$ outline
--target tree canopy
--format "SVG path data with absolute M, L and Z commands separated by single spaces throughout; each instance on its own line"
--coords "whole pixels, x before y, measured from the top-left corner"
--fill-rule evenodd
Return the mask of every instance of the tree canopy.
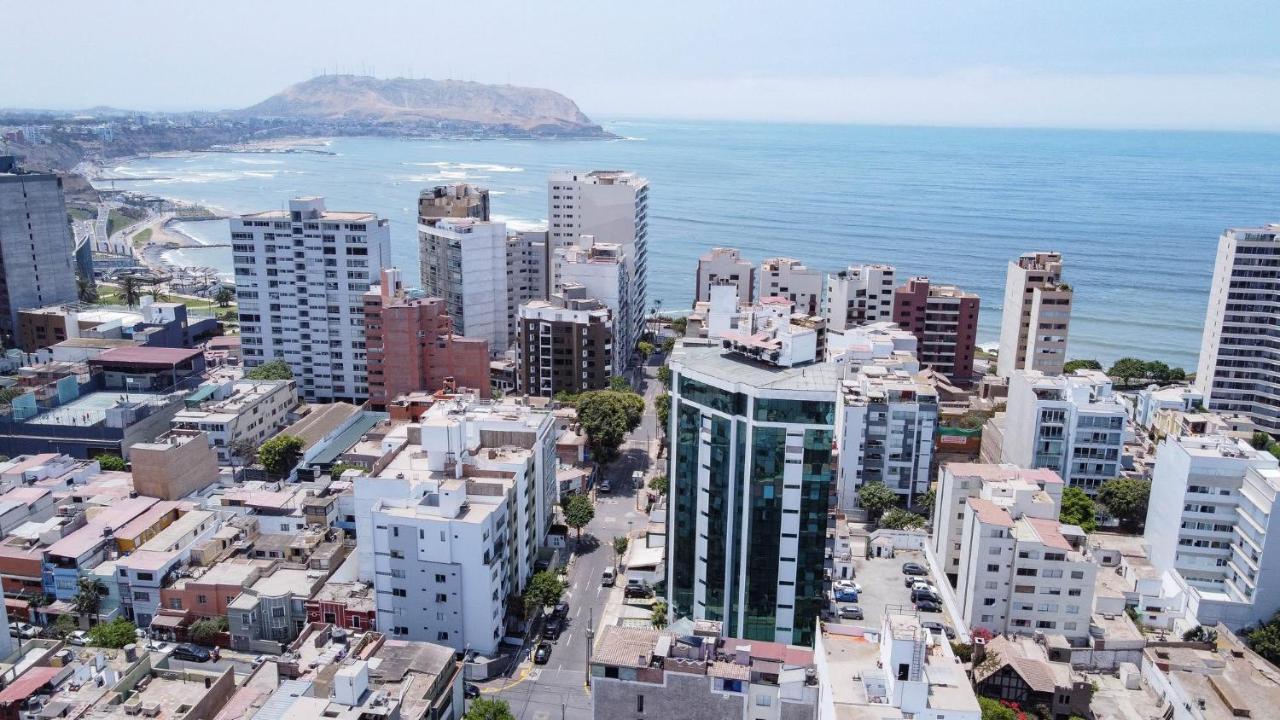
M 213 644 L 221 632 L 225 632 L 228 628 L 228 622 L 224 616 L 200 619 L 192 623 L 189 629 L 189 636 L 192 641 L 203 644 Z
M 877 520 L 888 509 L 897 505 L 898 495 L 881 482 L 867 482 L 860 487 L 857 492 L 858 505 L 868 512 L 868 520 Z
M 648 487 L 662 496 L 666 496 L 669 489 L 669 479 L 667 475 L 664 474 L 658 475 L 650 479 Z
M 1118 478 L 1102 484 L 1099 489 L 1097 499 L 1110 515 L 1116 518 L 1130 531 L 1134 531 L 1144 524 L 1146 518 L 1151 487 L 1151 481 L 1133 478 Z
M 1248 633 L 1246 639 L 1250 648 L 1273 664 L 1280 664 L 1280 613 L 1276 613 L 1268 623 Z
M 515 716 L 511 712 L 506 701 L 500 699 L 480 697 L 469 701 L 463 720 L 515 720 Z
M 300 458 L 304 445 L 302 439 L 291 435 L 279 435 L 265 441 L 258 449 L 257 455 L 259 461 L 269 473 L 278 477 L 284 476 L 290 473 Z
M 96 646 L 112 648 L 122 648 L 126 645 L 137 642 L 136 627 L 134 623 L 122 617 L 118 617 L 111 621 L 94 625 L 88 632 L 90 642 Z
M 669 393 L 663 392 L 655 397 L 654 401 L 656 416 L 660 430 L 664 435 L 667 431 L 670 415 L 671 397 Z
M 645 341 L 640 341 L 637 345 L 637 351 L 643 359 L 647 360 L 655 351 L 655 347 L 652 343 Z
M 1086 532 L 1092 532 L 1098 528 L 1096 520 L 1097 510 L 1095 503 L 1082 489 L 1073 486 L 1067 488 L 1063 491 L 1060 521 L 1067 524 L 1077 525 Z
M 72 600 L 72 604 L 77 614 L 83 617 L 96 617 L 101 607 L 102 596 L 106 593 L 107 589 L 100 580 L 94 577 L 81 577 L 77 584 L 77 592 Z
M 553 606 L 560 600 L 566 585 L 553 573 L 545 570 L 534 574 L 527 585 L 523 598 L 526 614 L 530 614 L 537 608 L 543 606 Z
M 668 606 L 666 601 L 662 599 L 656 599 L 651 608 L 651 623 L 655 628 L 660 630 L 666 627 L 667 621 Z
M 1063 371 L 1067 374 L 1071 374 L 1080 369 L 1103 370 L 1103 367 L 1100 362 L 1094 359 L 1075 359 L 1065 362 Z
M 594 517 L 594 507 L 587 495 L 575 494 L 569 496 L 562 506 L 566 526 L 576 530 L 580 539 L 582 530 Z
M 1003 705 L 999 701 L 985 697 L 978 697 L 982 720 L 1019 720 L 1019 716 L 1017 712 Z
M 294 375 L 290 366 L 283 359 L 275 359 L 250 369 L 245 372 L 244 378 L 248 380 L 286 380 L 293 379 Z
M 103 454 L 95 457 L 103 471 L 117 471 L 122 472 L 128 470 L 128 463 L 118 455 L 112 454 Z
M 881 517 L 878 524 L 881 528 L 904 530 L 923 528 L 927 525 L 926 519 L 922 516 L 897 507 L 891 507 Z
M 1170 368 L 1167 364 L 1160 361 L 1146 361 L 1131 357 L 1126 357 L 1118 360 L 1107 371 L 1108 375 L 1121 381 L 1124 386 L 1130 386 L 1139 381 L 1147 381 L 1159 384 L 1167 384 L 1180 382 L 1186 379 L 1186 372 L 1181 368 Z
M 627 434 L 639 426 L 645 405 L 643 397 L 632 392 L 605 391 L 586 392 L 579 396 L 576 406 L 578 420 L 587 435 L 593 459 L 605 463 L 615 459 Z

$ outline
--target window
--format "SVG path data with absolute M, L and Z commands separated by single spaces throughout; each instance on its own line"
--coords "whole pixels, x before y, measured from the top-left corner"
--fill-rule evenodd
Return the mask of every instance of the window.
M 133 594 L 133 600 L 138 601 L 149 602 L 150 596 L 148 592 L 135 591 Z
M 437 641 L 447 641 L 449 637 L 449 633 L 445 631 L 441 631 L 437 633 Z
M 636 702 L 636 713 L 644 713 L 644 695 L 637 695 Z
M 436 593 L 436 603 L 443 603 L 448 601 L 448 597 L 447 594 L 441 593 Z
M 771 706 L 771 697 L 767 694 L 762 693 L 756 695 L 755 704 L 761 707 L 767 707 Z
M 197 603 L 203 605 L 208 603 L 207 596 L 202 594 L 198 594 L 197 597 Z
M 443 583 L 447 581 L 446 575 L 442 574 L 435 574 L 435 582 L 439 583 Z

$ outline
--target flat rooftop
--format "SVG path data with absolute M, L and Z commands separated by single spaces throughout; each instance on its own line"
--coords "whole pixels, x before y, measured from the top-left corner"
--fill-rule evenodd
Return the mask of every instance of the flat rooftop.
M 53 409 L 27 420 L 28 424 L 75 426 L 92 426 L 101 423 L 105 418 L 107 410 L 124 403 L 127 396 L 129 403 L 140 404 L 165 397 L 163 393 L 136 391 L 131 390 L 127 394 L 122 391 L 101 391 L 83 395 L 71 402 Z
M 754 361 L 740 354 L 724 349 L 717 344 L 713 345 L 698 345 L 685 343 L 678 345 L 672 354 L 671 361 L 685 370 L 713 377 L 721 381 L 769 390 L 790 391 L 830 392 L 834 393 L 839 389 L 843 374 L 843 367 L 834 364 L 821 363 L 785 368 Z

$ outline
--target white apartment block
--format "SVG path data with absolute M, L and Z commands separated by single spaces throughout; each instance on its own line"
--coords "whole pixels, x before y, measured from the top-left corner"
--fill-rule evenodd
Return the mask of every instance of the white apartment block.
M 418 422 L 396 426 L 383 440 L 384 457 L 377 475 L 356 480 L 354 504 L 358 537 L 357 556 L 360 578 L 373 582 L 377 595 L 378 623 L 383 632 L 400 639 L 430 641 L 491 655 L 504 635 L 505 606 L 510 597 L 521 593 L 533 572 L 537 551 L 543 544 L 557 498 L 554 420 L 550 413 L 511 403 L 481 403 L 466 398 L 436 405 Z
M 1101 371 L 1079 370 L 1069 376 L 1047 376 L 1036 370 L 1013 372 L 1010 379 L 1001 461 L 1024 467 L 1053 469 L 1068 483 L 1093 494 L 1103 482 L 1116 478 L 1119 474 L 1127 415 L 1125 408 L 1113 395 L 1111 381 Z
M 804 266 L 799 260 L 783 257 L 776 257 L 762 261 L 759 272 L 759 289 L 758 296 L 762 301 L 771 297 L 782 297 L 791 301 L 795 307 L 795 311 L 806 315 L 815 316 L 819 314 L 824 283 L 824 275 L 819 271 Z M 890 301 L 892 304 L 892 291 L 890 291 Z
M 1225 414 L 1246 414 L 1260 427 L 1274 436 L 1280 435 L 1280 359 L 1276 345 L 1280 330 L 1276 329 L 1275 320 L 1280 293 L 1275 281 L 1280 263 L 1280 223 L 1261 227 L 1228 229 L 1220 237 L 1196 377 L 1196 387 L 1206 397 L 1208 409 Z
M 520 305 L 533 300 L 546 299 L 550 293 L 550 269 L 548 265 L 548 233 L 544 230 L 509 231 L 507 235 L 506 260 L 507 264 L 507 305 L 508 341 L 509 347 L 514 346 L 518 330 L 518 315 Z
M 1280 514 L 1277 504 L 1280 499 L 1280 467 L 1256 465 L 1248 469 L 1242 487 L 1236 535 L 1228 565 L 1226 589 L 1232 600 L 1247 607 L 1247 611 L 1233 618 L 1232 626 L 1239 627 L 1257 625 L 1269 621 L 1280 609 Z M 1272 518 L 1277 519 L 1276 527 L 1271 527 Z
M 628 286 L 627 262 L 622 245 L 599 242 L 591 235 L 583 235 L 573 244 L 554 249 L 552 260 L 552 294 L 562 293 L 566 286 L 576 283 L 582 287 L 588 298 L 593 298 L 611 311 L 615 331 L 614 344 L 617 351 L 613 367 L 624 367 L 627 355 L 640 339 L 635 330 L 644 324 L 636 322 L 637 315 L 643 315 L 645 308 L 632 306 L 633 298 Z
M 635 329 L 621 335 L 636 338 L 643 334 L 644 310 L 647 306 L 647 217 L 649 185 L 647 180 L 627 171 L 553 171 L 548 181 L 548 236 L 550 251 L 574 244 L 581 235 L 591 235 L 599 242 L 620 245 L 628 265 L 630 305 L 641 310 L 631 319 Z M 621 354 L 628 364 L 633 347 L 625 347 Z
M 1032 501 L 1045 493 L 1037 488 L 1033 491 L 989 499 L 970 497 L 965 506 L 957 589 L 965 624 L 972 628 L 983 627 L 997 634 L 1060 634 L 1071 640 L 1088 638 L 1097 566 L 1084 556 L 1086 536 L 1080 528 L 1059 523 L 1056 504 Z
M 729 284 L 737 287 L 737 296 L 743 304 L 755 303 L 756 275 L 754 264 L 742 257 L 736 248 L 716 247 L 699 258 L 695 290 L 695 303 L 710 301 L 710 288 L 716 285 Z
M 847 512 L 857 507 L 857 490 L 867 482 L 880 482 L 901 496 L 906 506 L 911 507 L 920 495 L 927 492 L 931 476 L 934 435 L 938 420 L 938 397 L 936 388 L 916 374 L 877 365 L 861 367 L 856 375 L 842 382 L 841 397 L 840 461 L 838 472 L 838 507 Z
M 948 578 L 954 583 L 958 574 L 962 549 L 965 509 L 969 499 L 1023 498 L 1023 502 L 1060 508 L 1063 481 L 1054 471 L 1047 469 L 1024 469 L 1011 464 L 949 463 L 941 468 L 935 497 L 934 512 L 932 520 L 934 553 Z M 1033 513 L 1038 517 L 1053 517 L 1055 510 Z
M 508 239 L 505 223 L 477 220 L 473 218 L 432 218 L 419 218 L 418 230 L 422 288 L 426 296 L 443 298 L 455 330 L 460 335 L 488 340 L 491 354 L 500 354 L 509 347 Z
M 1154 384 L 1137 392 L 1133 402 L 1133 419 L 1136 426 L 1149 431 L 1154 427 L 1159 413 L 1166 410 L 1188 413 L 1203 405 L 1204 395 L 1193 387 L 1183 385 L 1160 388 Z
M 1018 369 L 1036 370 L 1048 375 L 1062 374 L 1065 360 L 1073 292 L 1062 280 L 1062 255 L 1056 252 L 1037 252 L 1023 255 L 1008 265 L 1003 307 L 997 368 L 999 376 L 1008 377 Z
M 917 354 L 918 340 L 914 333 L 901 329 L 895 322 L 879 321 L 841 331 L 828 329 L 826 336 L 826 360 L 856 368 L 866 365 L 881 365 L 892 368 L 898 368 L 913 374 L 921 370 Z
M 826 276 L 821 312 L 831 330 L 842 331 L 870 323 L 893 320 L 895 267 L 883 264 L 850 265 L 847 269 Z
M 232 447 L 239 442 L 247 442 L 255 448 L 288 424 L 289 413 L 298 403 L 295 380 L 258 381 L 242 380 L 230 384 L 228 388 L 219 388 L 213 399 L 185 409 L 178 412 L 171 420 L 172 429 L 203 431 L 217 454 L 219 463 L 243 462 L 246 458 L 233 456 Z
M 291 199 L 288 211 L 268 211 L 231 218 L 230 223 L 243 357 L 247 368 L 278 358 L 288 363 L 298 378 L 298 391 L 307 401 L 364 401 L 367 396 L 367 370 L 365 350 L 363 296 L 385 267 L 390 266 L 390 223 L 372 213 L 327 211 L 322 197 Z

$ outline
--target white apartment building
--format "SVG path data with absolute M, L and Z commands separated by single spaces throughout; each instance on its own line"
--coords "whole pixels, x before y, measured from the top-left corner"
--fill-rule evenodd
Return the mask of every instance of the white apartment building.
M 1036 252 L 1023 255 L 1008 265 L 1003 306 L 997 369 L 999 376 L 1009 377 L 1018 369 L 1036 370 L 1048 375 L 1061 375 L 1066 359 L 1066 350 L 1073 294 L 1071 287 L 1062 281 L 1062 255 L 1056 252 Z
M 567 285 L 576 284 L 582 286 L 587 298 L 593 298 L 610 310 L 614 323 L 615 367 L 625 367 L 627 355 L 640 339 L 635 330 L 644 324 L 636 322 L 636 314 L 643 315 L 644 308 L 632 306 L 633 297 L 628 287 L 627 261 L 621 244 L 597 242 L 591 235 L 583 235 L 573 244 L 558 248 L 553 252 L 551 273 L 552 277 L 552 293 L 562 293 Z
M 1280 514 L 1277 505 L 1280 500 L 1280 467 L 1255 465 L 1248 469 L 1241 490 L 1236 536 L 1229 561 L 1226 588 L 1233 601 L 1247 606 L 1248 610 L 1232 618 L 1232 625 L 1238 627 L 1257 625 L 1269 621 L 1280 609 Z M 1275 527 L 1270 524 L 1273 519 L 1277 521 Z
M 736 248 L 715 247 L 699 258 L 695 289 L 695 303 L 710 301 L 710 288 L 716 285 L 729 284 L 737 287 L 737 296 L 743 304 L 753 304 L 756 299 L 756 274 L 754 264 L 742 257 Z
M 857 490 L 867 482 L 880 482 L 901 496 L 906 506 L 911 507 L 920 495 L 927 492 L 931 477 L 934 433 L 938 420 L 938 399 L 936 387 L 917 374 L 879 365 L 867 365 L 842 383 L 841 398 L 840 460 L 838 474 L 838 506 L 847 512 L 857 507 Z
M 821 312 L 831 330 L 842 331 L 870 323 L 893 320 L 895 267 L 883 264 L 851 265 L 844 270 L 826 275 L 825 286 Z
M 360 403 L 367 397 L 367 369 L 364 342 L 363 296 L 385 267 L 390 266 L 390 222 L 367 212 L 327 211 L 322 197 L 306 197 L 290 200 L 289 210 L 254 213 L 230 219 L 230 224 L 244 365 L 251 368 L 278 357 L 288 363 L 298 378 L 298 392 L 308 401 L 348 401 Z
M 1018 370 L 1010 378 L 1008 399 L 1000 461 L 1031 468 L 1050 468 L 1059 474 L 1065 482 L 1093 494 L 1103 482 L 1116 478 L 1119 474 L 1127 415 L 1125 408 L 1113 395 L 1111 381 L 1101 371 L 1079 370 L 1069 376 L 1048 376 L 1036 370 Z
M 1042 502 L 1045 492 L 1035 487 L 992 498 L 971 497 L 965 505 L 957 588 L 965 625 L 985 628 L 997 634 L 1058 634 L 1076 640 L 1088 638 L 1097 565 L 1087 560 L 1084 554 L 1086 535 L 1080 528 L 1059 523 L 1057 504 Z
M 546 230 L 509 230 L 507 236 L 506 260 L 507 264 L 507 315 L 509 348 L 515 345 L 518 328 L 519 306 L 533 300 L 546 299 L 550 293 L 551 273 L 548 263 L 548 234 Z
M 295 380 L 258 381 L 240 380 L 223 387 L 202 385 L 195 397 L 208 392 L 213 399 L 201 402 L 188 399 L 188 407 L 178 412 L 171 420 L 171 428 L 181 430 L 197 430 L 205 433 L 221 464 L 228 464 L 234 461 L 242 462 L 247 458 L 233 457 L 232 446 L 244 440 L 255 448 L 288 424 L 289 413 L 298 403 Z
M 667 549 L 668 592 L 672 616 L 722 622 L 726 636 L 805 645 L 813 643 L 816 617 L 821 609 L 827 519 L 834 476 L 835 445 L 841 368 L 829 363 L 811 363 L 788 367 L 708 341 L 685 339 L 672 354 L 670 489 Z
M 583 235 L 591 235 L 599 242 L 620 245 L 627 262 L 631 307 L 640 309 L 630 321 L 636 326 L 625 335 L 637 339 L 643 332 L 644 310 L 647 306 L 647 218 L 649 184 L 647 180 L 629 172 L 606 170 L 592 171 L 553 171 L 548 181 L 548 213 L 549 251 L 572 245 Z M 622 353 L 625 362 L 629 363 L 633 347 L 625 347 Z
M 1060 508 L 1064 482 L 1054 471 L 1047 469 L 1024 469 L 1011 464 L 959 463 L 948 463 L 940 469 L 932 520 L 934 553 L 950 581 L 956 583 L 961 558 L 965 510 L 968 500 L 972 498 L 995 499 L 1021 496 L 1027 502 Z M 1053 510 L 1047 509 L 1033 514 L 1038 517 L 1052 517 Z
M 395 427 L 382 441 L 385 461 L 376 476 L 359 478 L 354 484 L 359 577 L 373 582 L 377 593 L 378 623 L 383 632 L 401 639 L 430 641 L 491 655 L 503 635 L 507 599 L 522 592 L 532 573 L 537 551 L 543 544 L 557 498 L 554 420 L 550 413 L 511 403 L 483 403 L 462 399 L 436 405 L 418 422 Z
M 1280 261 L 1280 223 L 1260 227 L 1227 229 L 1220 237 L 1203 334 L 1195 387 L 1205 396 L 1209 410 L 1226 414 L 1244 414 L 1252 418 L 1259 428 L 1276 436 L 1280 433 L 1280 357 L 1276 339 L 1280 334 L 1275 325 L 1276 309 L 1280 294 L 1275 282 Z
M 1183 385 L 1161 388 L 1154 384 L 1137 392 L 1133 402 L 1133 418 L 1135 425 L 1149 431 L 1154 427 L 1159 413 L 1166 410 L 1188 413 L 1203 405 L 1204 395 L 1193 387 Z
M 468 217 L 458 218 L 429 217 L 418 219 L 422 289 L 427 296 L 443 298 L 455 330 L 460 335 L 488 340 L 491 354 L 499 354 L 508 348 L 510 340 L 507 231 L 505 223 L 484 221 Z
M 853 368 L 872 364 L 901 369 L 912 374 L 918 373 L 921 369 L 917 354 L 918 340 L 914 333 L 900 328 L 895 322 L 879 321 L 841 331 L 828 329 L 826 336 L 826 359 L 835 363 L 848 365 Z
M 816 317 L 820 310 L 825 276 L 819 271 L 804 266 L 799 260 L 783 257 L 765 259 L 761 264 L 759 272 L 759 289 L 758 296 L 762 301 L 771 297 L 782 297 L 792 301 L 796 312 Z M 892 290 L 890 290 L 890 301 L 892 304 Z

